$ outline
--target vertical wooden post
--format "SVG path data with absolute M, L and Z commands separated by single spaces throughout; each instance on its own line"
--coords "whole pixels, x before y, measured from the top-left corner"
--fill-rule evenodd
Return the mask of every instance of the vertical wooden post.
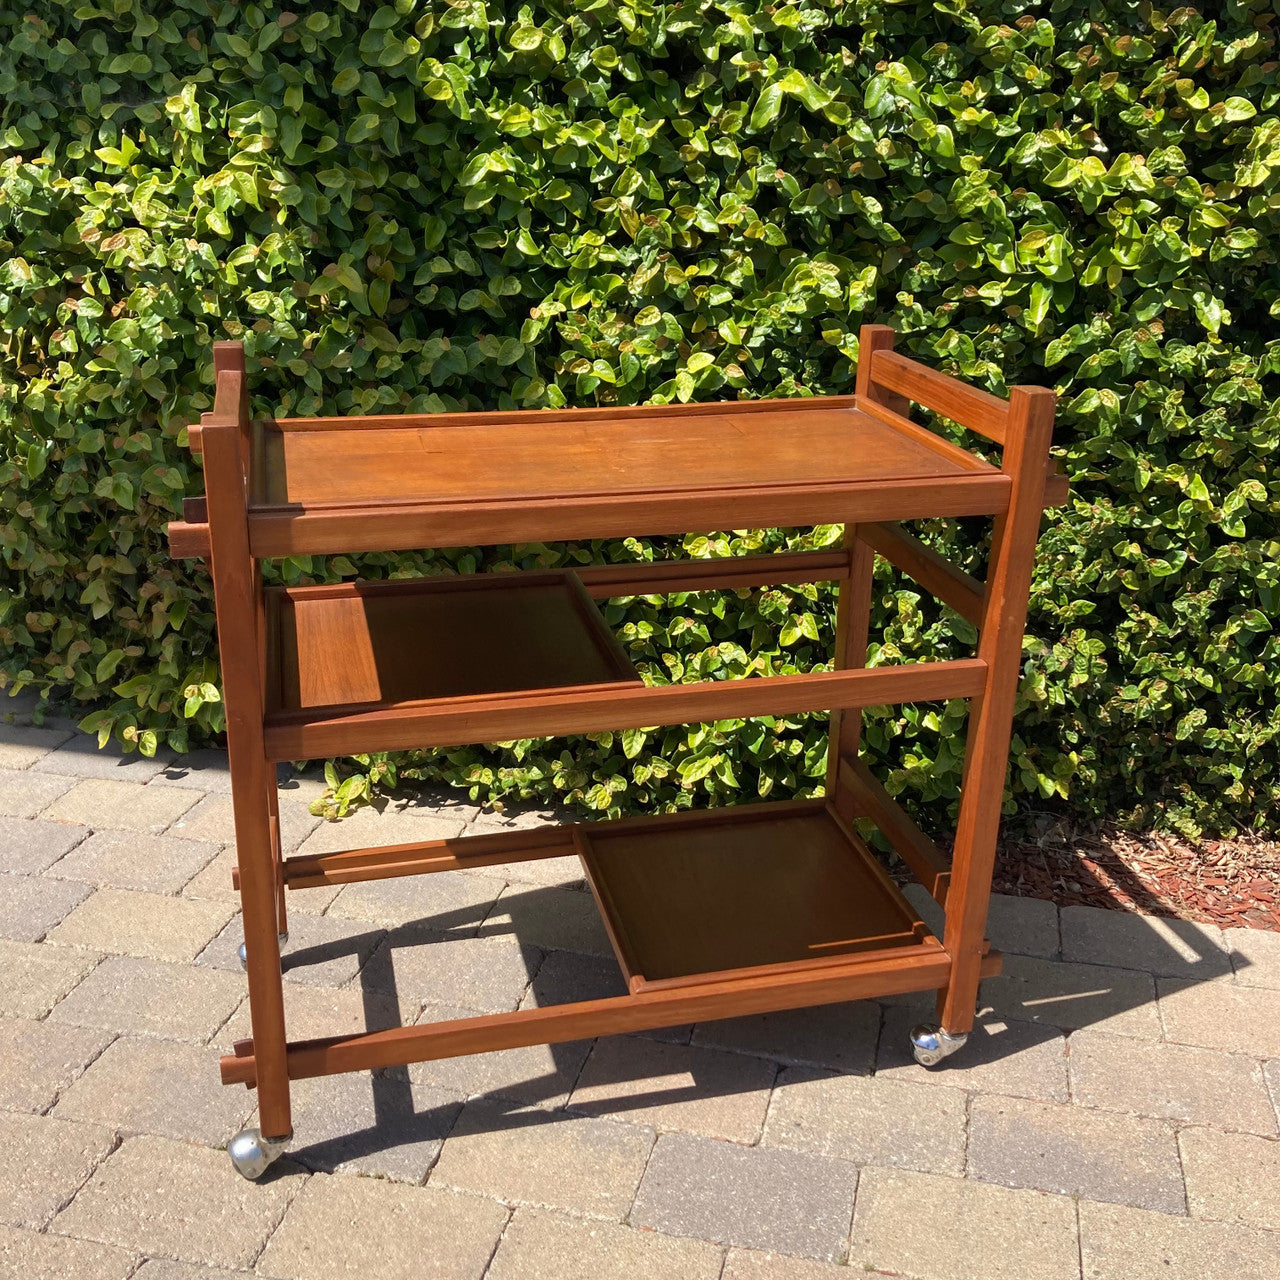
M 968 1033 L 974 1021 L 981 955 L 996 851 L 1015 700 L 1021 672 L 1021 648 L 1037 538 L 1043 506 L 1046 473 L 1056 397 L 1048 388 L 1016 387 L 1011 390 L 1008 429 L 1002 468 L 1012 481 L 1009 509 L 995 521 L 978 655 L 988 663 L 984 693 L 971 702 L 965 764 L 950 887 L 946 903 L 945 946 L 952 958 L 950 983 L 938 993 L 938 1015 L 944 1031 L 953 1036 Z
M 275 785 L 274 766 L 267 759 L 263 734 L 262 631 L 256 562 L 250 553 L 247 510 L 249 420 L 243 347 L 237 343 L 217 343 L 213 352 L 217 390 L 214 414 L 201 430 L 210 534 L 212 570 L 222 672 L 254 1050 L 259 1098 L 260 1130 L 264 1138 L 280 1140 L 292 1133 L 278 936 L 277 854 L 272 837 L 271 808 Z
M 865 665 L 869 630 L 874 570 L 874 553 L 870 546 L 858 537 L 856 526 L 848 525 L 845 532 L 844 543 L 848 557 L 848 577 L 840 583 L 837 607 L 837 626 L 833 667 L 837 669 L 857 668 Z M 840 759 L 844 756 L 854 760 L 858 756 L 862 731 L 862 708 L 834 709 L 830 719 L 825 795 L 844 821 L 851 823 L 856 815 L 852 793 L 840 784 Z

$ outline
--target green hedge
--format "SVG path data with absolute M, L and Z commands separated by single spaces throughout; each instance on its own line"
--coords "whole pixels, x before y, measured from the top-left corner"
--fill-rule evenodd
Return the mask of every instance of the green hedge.
M 1012 784 L 1032 804 L 1065 797 L 1076 813 L 1217 829 L 1274 824 L 1279 796 L 1277 444 L 1280 158 L 1275 16 L 1265 0 L 1229 0 L 1217 19 L 1125 0 L 802 0 L 798 3 L 620 0 L 299 5 L 0 2 L 0 681 L 84 703 L 89 725 L 147 750 L 203 742 L 221 726 L 208 582 L 201 567 L 168 560 L 163 525 L 201 483 L 182 426 L 210 404 L 212 339 L 244 338 L 259 411 L 303 414 L 657 401 L 842 392 L 851 388 L 859 323 L 889 319 L 903 350 L 998 392 L 1019 380 L 1054 384 L 1062 394 L 1058 449 L 1075 497 L 1047 526 L 1034 596 Z M 822 722 L 803 718 L 699 727 L 364 762 L 344 797 L 397 767 L 498 795 L 564 792 L 591 809 L 707 803 L 734 791 L 793 794 L 821 780 Z M 833 603 L 826 588 L 614 602 L 609 616 L 658 680 L 805 669 L 830 657 Z M 960 706 L 874 712 L 867 739 L 911 799 L 947 804 L 957 788 Z M 889 575 L 880 580 L 881 660 L 964 651 L 965 626 Z M 679 540 L 362 557 L 364 573 L 678 554 Z M 839 530 L 716 533 L 685 540 L 695 555 L 832 542 Z M 981 564 L 982 541 L 964 522 L 939 522 L 927 534 L 969 563 Z M 278 567 L 285 580 L 354 574 L 355 561 L 299 559 Z

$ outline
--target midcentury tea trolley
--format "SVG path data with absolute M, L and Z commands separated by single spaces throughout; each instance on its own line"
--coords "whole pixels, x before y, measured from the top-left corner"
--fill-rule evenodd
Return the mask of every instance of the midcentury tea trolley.
M 934 988 L 939 1020 L 912 1033 L 917 1059 L 930 1067 L 963 1045 L 973 1023 L 979 979 L 1000 969 L 984 935 L 1033 558 L 1042 510 L 1066 497 L 1048 462 L 1055 398 L 1047 388 L 1015 386 L 1007 402 L 895 353 L 889 327 L 863 328 L 855 396 L 600 409 L 252 420 L 241 345 L 215 344 L 216 403 L 189 435 L 203 462 L 207 489 L 169 529 L 173 554 L 210 559 L 222 660 L 252 1033 L 220 1062 L 223 1082 L 258 1088 L 259 1128 L 236 1135 L 228 1148 L 237 1171 L 258 1178 L 291 1139 L 290 1082 L 299 1078 Z M 278 761 L 832 710 L 826 797 L 282 858 L 274 766 Z M 315 1040 L 288 1040 L 281 965 L 287 890 L 576 854 L 580 858 L 627 983 L 627 995 Z M 833 669 L 794 675 L 646 686 L 592 602 L 614 596 L 838 581 L 838 634 Z M 288 556 L 844 523 L 840 550 L 282 588 L 262 585 L 261 561 Z M 958 697 L 972 712 L 954 853 L 946 858 L 872 775 L 859 753 L 862 707 Z M 874 556 L 882 555 L 980 629 L 975 656 L 958 660 L 866 667 Z M 911 536 L 897 522 L 949 516 L 994 516 L 988 578 L 982 585 Z M 874 824 L 946 912 L 942 938 L 931 933 L 857 832 L 860 818 Z M 908 418 L 913 401 L 1003 447 L 999 468 Z

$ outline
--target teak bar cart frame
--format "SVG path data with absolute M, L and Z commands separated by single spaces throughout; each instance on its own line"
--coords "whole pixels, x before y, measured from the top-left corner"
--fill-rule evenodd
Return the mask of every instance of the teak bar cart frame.
M 1049 389 L 1015 386 L 1007 402 L 894 353 L 890 328 L 864 327 L 855 396 L 624 408 L 252 421 L 241 345 L 215 343 L 216 404 L 189 433 L 208 488 L 169 529 L 173 554 L 210 559 L 222 658 L 252 1031 L 221 1063 L 223 1081 L 258 1088 L 260 1126 L 231 1140 L 233 1164 L 248 1177 L 260 1176 L 291 1136 L 291 1079 L 902 992 L 937 989 L 938 1022 L 913 1033 L 917 1058 L 932 1066 L 960 1046 L 972 1027 L 979 979 L 1000 969 L 984 935 L 1035 544 L 1043 508 L 1063 502 L 1067 487 L 1048 462 L 1055 398 Z M 273 765 L 284 760 L 833 709 L 825 798 L 282 858 Z M 573 854 L 579 854 L 629 987 L 621 996 L 318 1040 L 287 1041 L 280 947 L 286 936 L 285 890 Z M 592 603 L 593 598 L 815 582 L 840 583 L 834 669 L 806 674 L 645 687 Z M 290 555 L 597 538 L 843 522 L 840 551 L 585 567 L 574 572 L 486 575 L 263 589 L 260 561 Z M 954 853 L 947 859 L 875 779 L 859 755 L 862 707 L 916 700 L 967 698 L 972 712 Z M 883 556 L 980 629 L 973 658 L 868 668 L 865 664 L 875 554 Z M 901 529 L 899 521 L 970 514 L 995 517 L 987 582 L 982 585 Z M 869 819 L 946 911 L 943 938 L 932 935 L 856 832 Z M 913 401 L 1003 447 L 1000 468 L 910 420 Z

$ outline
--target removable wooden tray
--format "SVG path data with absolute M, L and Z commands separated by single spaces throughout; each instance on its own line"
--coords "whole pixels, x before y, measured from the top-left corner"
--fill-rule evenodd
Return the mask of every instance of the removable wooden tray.
M 914 910 L 861 841 L 820 801 L 757 805 L 577 827 L 574 831 L 581 859 L 631 992 L 731 978 L 765 978 L 792 969 L 820 966 L 855 953 L 901 947 L 938 946 Z
M 570 571 L 511 575 L 448 576 L 267 590 L 269 712 L 336 707 L 373 706 L 470 695 L 622 682 L 637 684 L 641 679 L 577 578 Z

